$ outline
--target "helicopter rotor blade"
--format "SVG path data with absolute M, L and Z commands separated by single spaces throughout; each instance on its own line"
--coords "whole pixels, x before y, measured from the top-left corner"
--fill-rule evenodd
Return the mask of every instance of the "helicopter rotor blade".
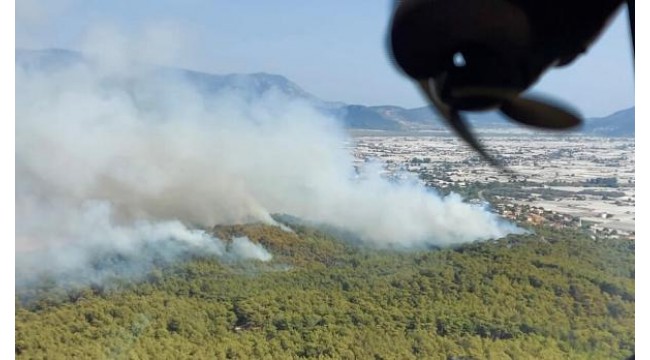
M 418 85 L 425 95 L 434 106 L 439 113 L 448 121 L 451 116 L 451 108 L 440 100 L 436 94 L 434 86 L 428 78 L 423 80 L 418 80 Z
M 582 120 L 579 116 L 557 104 L 553 104 L 546 99 L 543 100 L 524 97 L 516 97 L 503 102 L 500 109 L 504 114 L 513 120 L 523 124 L 545 129 L 558 130 L 568 129 L 576 127 L 582 124 Z
M 506 115 L 513 120 L 526 125 L 547 129 L 567 129 L 580 125 L 582 121 L 579 116 L 551 99 L 538 97 L 523 97 L 519 95 L 518 91 L 514 89 L 494 87 L 464 87 L 452 90 L 452 96 L 459 98 L 468 98 L 475 97 L 490 98 L 501 103 L 500 110 Z
M 483 147 L 474 136 L 470 129 L 467 125 L 463 118 L 457 110 L 451 110 L 451 117 L 447 119 L 448 122 L 459 136 L 476 151 L 481 155 L 481 157 L 491 165 L 505 172 L 511 172 L 506 167 L 487 153 Z
M 448 106 L 441 101 L 436 94 L 435 89 L 431 81 L 427 80 L 419 80 L 418 83 L 420 87 L 430 101 L 447 122 L 460 137 L 477 152 L 491 165 L 505 172 L 511 172 L 506 167 L 495 159 L 489 154 L 485 150 L 472 133 L 470 129 L 466 124 L 463 118 L 457 110 Z

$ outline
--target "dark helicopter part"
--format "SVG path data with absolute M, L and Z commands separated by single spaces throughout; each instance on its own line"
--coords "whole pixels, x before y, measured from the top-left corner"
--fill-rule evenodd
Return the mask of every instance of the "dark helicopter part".
M 570 63 L 594 41 L 623 0 L 595 0 L 588 2 L 570 0 L 402 0 L 395 9 L 390 34 L 390 45 L 395 62 L 404 73 L 417 82 L 427 97 L 452 128 L 485 159 L 493 165 L 504 169 L 497 161 L 490 157 L 474 137 L 459 112 L 497 109 L 515 122 L 546 129 L 567 129 L 580 125 L 582 120 L 576 113 L 546 99 L 519 96 L 540 78 L 543 72 L 554 66 L 561 66 Z
M 546 129 L 565 129 L 575 127 L 581 124 L 580 117 L 563 109 L 558 105 L 552 105 L 549 99 L 539 100 L 518 96 L 507 89 L 464 88 L 459 90 L 457 96 L 485 96 L 501 102 L 500 111 L 513 120 L 526 125 Z M 442 101 L 436 93 L 435 86 L 432 81 L 422 80 L 417 83 L 423 92 L 439 113 L 459 136 L 483 157 L 487 162 L 503 171 L 509 170 L 490 155 L 486 151 L 474 136 L 457 109 L 450 106 Z
M 553 105 L 549 99 L 539 100 L 528 97 L 519 96 L 502 104 L 500 111 L 510 118 L 520 123 L 540 128 L 552 130 L 560 130 L 573 128 L 579 126 L 582 122 L 579 116 L 558 105 Z
M 635 0 L 627 0 L 628 16 L 630 29 L 632 44 L 632 48 L 634 54 L 635 51 Z
M 434 86 L 430 81 L 422 80 L 419 83 L 421 89 L 425 95 L 453 129 L 462 139 L 476 151 L 489 163 L 493 166 L 505 171 L 507 171 L 507 169 L 495 159 L 485 151 L 483 147 L 473 135 L 470 129 L 457 109 L 454 109 L 443 103 L 438 97 L 435 91 Z

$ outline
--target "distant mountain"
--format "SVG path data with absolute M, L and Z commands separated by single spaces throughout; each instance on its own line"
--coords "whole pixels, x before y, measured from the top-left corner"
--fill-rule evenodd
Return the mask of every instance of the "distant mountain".
M 84 61 L 82 54 L 73 51 L 61 49 L 33 50 L 26 50 L 16 49 L 15 56 L 15 61 L 16 65 L 28 71 L 33 70 L 46 71 L 50 71 L 64 68 Z
M 396 106 L 368 106 L 325 101 L 306 91 L 282 75 L 264 73 L 220 75 L 182 69 L 151 66 L 162 74 L 181 76 L 188 80 L 204 93 L 208 94 L 231 90 L 238 91 L 248 99 L 258 98 L 272 89 L 292 98 L 308 101 L 323 112 L 339 119 L 347 128 L 356 129 L 402 131 L 435 130 L 448 128 L 439 116 L 429 107 L 409 109 Z M 81 53 L 59 49 L 37 50 L 24 50 L 16 49 L 16 65 L 26 70 L 35 70 L 50 71 L 89 61 Z M 587 119 L 584 126 L 579 132 L 589 136 L 623 137 L 634 137 L 634 107 L 601 118 Z M 478 130 L 525 128 L 504 118 L 499 112 L 472 113 L 467 116 L 470 124 Z
M 291 98 L 297 98 L 317 103 L 322 103 L 322 101 L 281 75 L 270 74 L 266 73 L 218 75 L 183 69 L 158 66 L 142 65 L 146 68 L 152 69 L 162 76 L 171 76 L 182 77 L 198 88 L 201 92 L 209 94 L 222 91 L 235 90 L 249 98 L 257 98 L 272 89 L 277 90 Z M 58 49 L 36 50 L 28 50 L 16 49 L 16 65 L 27 71 L 51 71 L 78 64 L 93 64 L 92 60 L 77 52 Z
M 279 75 L 264 73 L 218 75 L 186 70 L 173 69 L 172 71 L 178 72 L 204 92 L 218 92 L 226 90 L 237 90 L 251 98 L 258 98 L 272 89 L 279 91 L 283 94 L 291 98 L 296 98 L 309 101 L 316 103 L 321 103 L 322 101 L 304 90 L 300 87 L 283 76 Z
M 605 117 L 588 119 L 586 122 L 583 132 L 586 134 L 594 136 L 617 137 L 634 137 L 635 133 L 635 108 L 633 107 L 628 109 L 622 110 Z

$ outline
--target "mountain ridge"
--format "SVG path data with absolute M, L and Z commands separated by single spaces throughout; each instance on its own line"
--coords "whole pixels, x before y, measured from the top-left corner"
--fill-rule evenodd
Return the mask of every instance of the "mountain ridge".
M 307 91 L 283 75 L 261 72 L 246 74 L 235 73 L 231 74 L 215 74 L 186 69 L 151 65 L 151 67 L 163 72 L 180 75 L 187 79 L 202 92 L 213 93 L 229 89 L 238 90 L 248 98 L 256 98 L 273 88 L 288 97 L 307 101 L 321 111 L 338 119 L 347 129 L 394 131 L 403 132 L 441 130 L 447 130 L 445 122 L 430 107 L 408 108 L 392 105 L 377 105 L 371 106 L 323 100 Z M 34 50 L 16 49 L 16 65 L 28 70 L 40 70 L 49 71 L 75 64 L 89 61 L 82 53 L 64 49 L 56 49 Z M 604 117 L 586 119 L 583 127 L 571 133 L 575 135 L 610 137 L 634 137 L 635 129 L 634 107 L 620 110 Z M 484 130 L 507 130 L 518 129 L 525 130 L 530 128 L 511 122 L 496 111 L 466 114 L 471 126 L 479 131 Z

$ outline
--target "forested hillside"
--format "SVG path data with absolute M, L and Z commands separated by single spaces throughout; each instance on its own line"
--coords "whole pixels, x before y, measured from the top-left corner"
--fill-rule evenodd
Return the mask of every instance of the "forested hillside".
M 192 257 L 178 264 L 161 266 L 138 280 L 115 279 L 104 283 L 62 290 L 53 279 L 44 278 L 37 287 L 17 288 L 16 311 L 16 356 L 20 359 L 248 359 L 287 359 L 300 357 L 362 359 L 622 359 L 632 354 L 634 345 L 634 242 L 622 240 L 594 240 L 575 231 L 535 228 L 535 235 L 517 235 L 494 241 L 470 244 L 452 249 L 420 251 L 373 250 L 350 244 L 313 228 L 297 227 L 293 233 L 269 226 L 253 225 L 214 228 L 221 239 L 243 234 L 265 246 L 275 257 L 271 262 L 227 261 L 209 257 Z

